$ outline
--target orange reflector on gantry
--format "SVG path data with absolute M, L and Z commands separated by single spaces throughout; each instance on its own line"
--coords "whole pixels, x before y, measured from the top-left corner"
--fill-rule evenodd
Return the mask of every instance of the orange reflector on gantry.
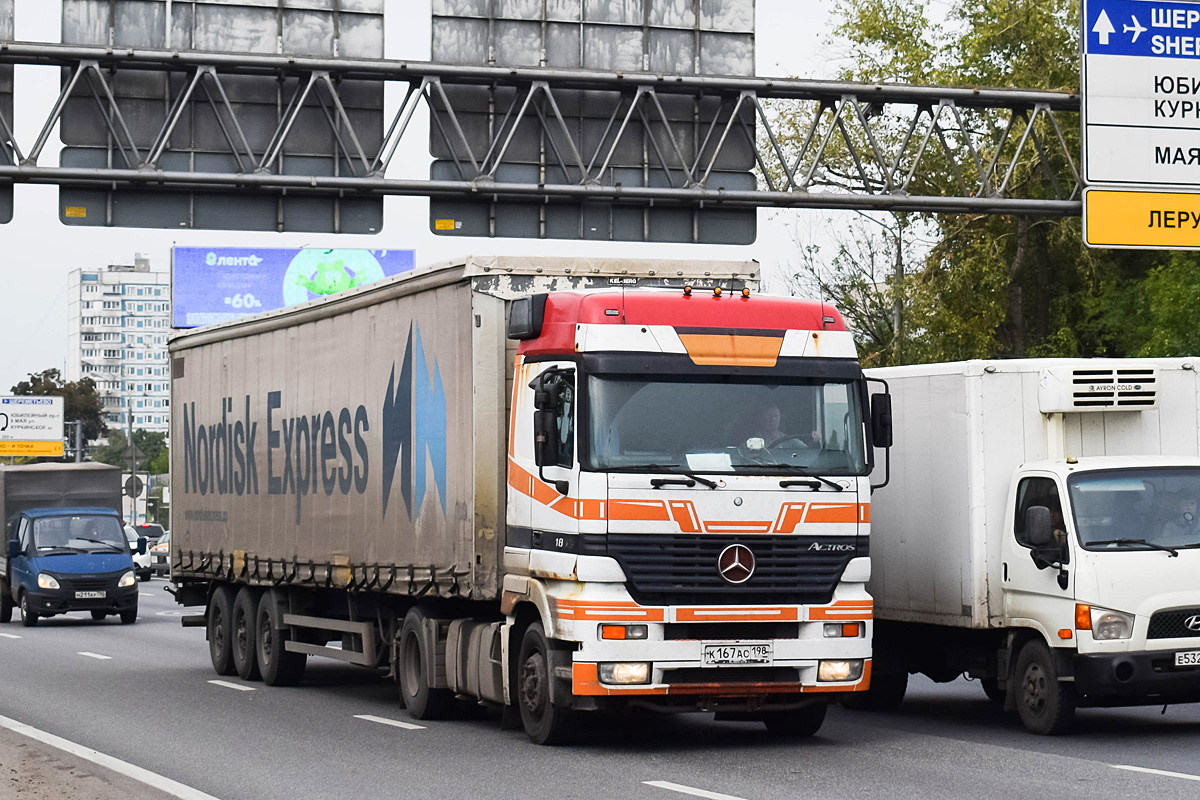
M 776 365 L 783 342 L 783 337 L 765 336 L 749 336 L 718 334 L 680 334 L 679 337 L 692 361 L 697 365 L 743 366 L 772 367 Z

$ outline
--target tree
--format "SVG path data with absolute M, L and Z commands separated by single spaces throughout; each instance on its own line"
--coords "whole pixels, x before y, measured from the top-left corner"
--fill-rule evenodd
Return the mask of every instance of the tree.
M 165 464 L 166 442 L 165 434 L 136 428 L 133 432 L 133 442 L 143 454 L 140 470 L 155 474 L 168 472 Z M 128 440 L 124 432 L 114 429 L 108 435 L 108 445 L 98 448 L 94 456 L 95 461 L 121 467 L 127 470 L 128 466 L 125 456 Z M 160 465 L 164 468 L 157 470 L 151 466 Z
M 30 373 L 28 380 L 18 382 L 11 390 L 14 395 L 33 396 L 61 396 L 64 400 L 64 414 L 67 424 L 78 420 L 83 422 L 83 437 L 86 442 L 102 437 L 107 429 L 103 419 L 103 407 L 94 381 L 89 378 L 83 378 L 77 381 L 64 382 L 58 369 L 51 368 L 38 373 Z

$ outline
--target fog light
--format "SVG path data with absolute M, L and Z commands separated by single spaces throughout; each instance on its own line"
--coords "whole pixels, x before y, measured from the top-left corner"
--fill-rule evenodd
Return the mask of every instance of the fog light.
M 858 638 L 862 629 L 859 623 L 826 623 L 823 628 L 823 634 L 825 638 Z
M 600 625 L 600 638 L 607 640 L 642 640 L 647 639 L 648 630 L 646 625 L 629 625 L 625 626 L 617 625 Z
M 39 573 L 37 580 L 38 587 L 42 589 L 56 590 L 60 588 L 59 582 L 51 575 L 44 573 Z
M 601 683 L 610 684 L 645 684 L 650 682 L 650 663 L 643 663 L 616 662 L 618 663 L 603 663 L 599 664 L 598 672 Z
M 841 682 L 858 680 L 863 674 L 863 660 L 823 660 L 819 662 L 817 680 L 824 682 Z

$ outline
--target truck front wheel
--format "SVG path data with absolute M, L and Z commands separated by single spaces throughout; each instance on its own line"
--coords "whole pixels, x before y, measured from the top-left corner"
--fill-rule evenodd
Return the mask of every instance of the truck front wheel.
M 1049 648 L 1039 640 L 1032 640 L 1023 647 L 1017 660 L 1015 678 L 1018 682 L 1016 699 L 1018 713 L 1023 725 L 1029 732 L 1042 735 L 1052 735 L 1065 732 L 1071 726 L 1075 711 L 1076 699 L 1073 684 L 1060 682 L 1054 658 Z
M 232 655 L 232 608 L 235 593 L 232 586 L 223 585 L 216 588 L 211 597 L 208 608 L 207 635 L 213 669 L 219 675 L 228 676 L 236 673 Z
M 515 693 L 524 729 L 531 740 L 540 745 L 556 745 L 569 741 L 573 732 L 575 719 L 570 710 L 554 705 L 551 696 L 551 682 L 553 678 L 550 667 L 549 648 L 541 623 L 535 622 L 527 628 L 522 639 L 518 659 Z
M 252 588 L 243 586 L 238 592 L 233 604 L 232 618 L 232 658 L 238 675 L 244 680 L 259 680 L 261 676 L 256 655 L 256 643 L 257 639 L 255 627 L 257 614 L 258 594 Z
M 20 595 L 19 602 L 21 622 L 24 627 L 35 627 L 38 622 L 38 614 L 32 610 L 30 600 L 27 592 L 22 591 Z
M 908 679 L 908 673 L 872 675 L 869 687 L 865 692 L 847 693 L 842 700 L 842 704 L 846 709 L 882 711 L 893 710 L 901 704 L 906 694 Z

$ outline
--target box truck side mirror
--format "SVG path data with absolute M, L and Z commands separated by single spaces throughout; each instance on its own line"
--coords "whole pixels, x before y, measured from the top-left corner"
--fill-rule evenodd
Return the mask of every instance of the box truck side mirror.
M 16 540 L 8 540 L 7 553 L 8 558 L 13 559 L 18 558 L 21 554 L 20 543 Z
M 1026 511 L 1023 543 L 1031 547 L 1031 558 L 1040 571 L 1057 565 L 1060 569 L 1060 585 L 1064 590 L 1065 572 L 1062 568 L 1067 559 L 1064 544 L 1055 537 L 1050 509 L 1045 506 L 1031 506 Z
M 892 407 L 890 394 L 877 393 L 871 397 L 871 424 L 872 440 L 875 447 L 884 448 L 890 448 L 893 444 Z

